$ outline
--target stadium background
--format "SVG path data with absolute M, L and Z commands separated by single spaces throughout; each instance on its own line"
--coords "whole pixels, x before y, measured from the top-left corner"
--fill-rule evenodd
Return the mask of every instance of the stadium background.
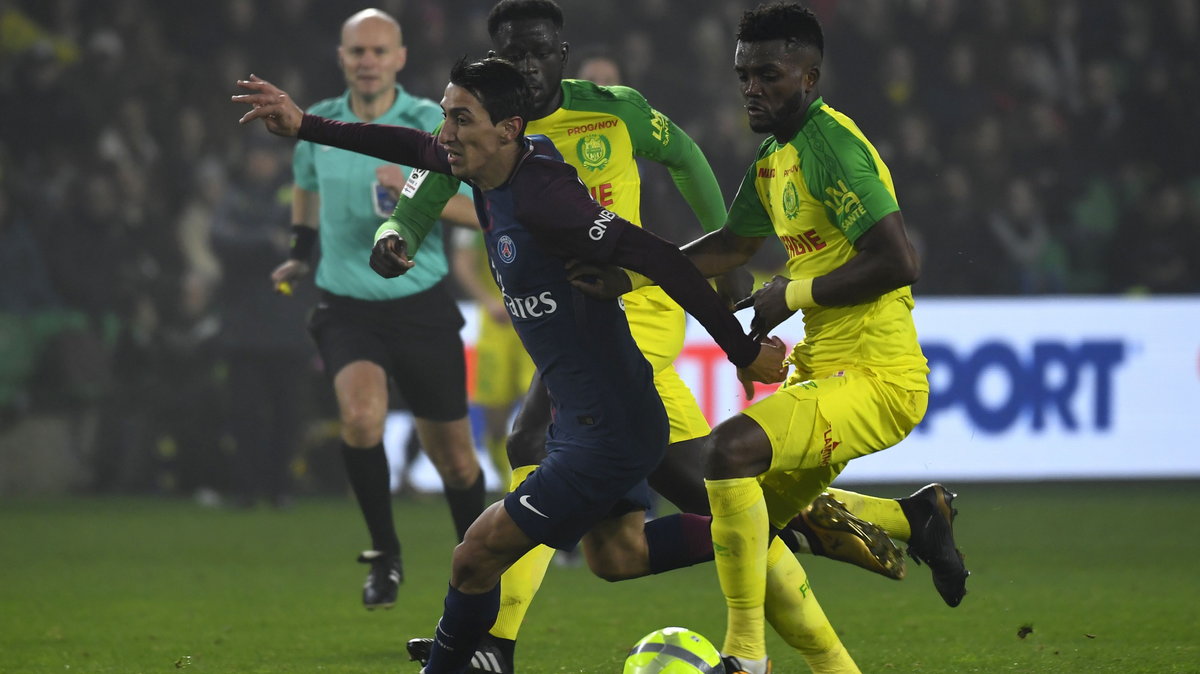
M 959 537 L 974 573 L 965 605 L 951 612 L 936 602 L 922 568 L 898 585 L 822 560 L 806 561 L 832 619 L 866 671 L 1199 671 L 1195 580 L 1200 367 L 1200 144 L 1194 116 L 1200 97 L 1200 0 L 817 0 L 829 41 L 822 90 L 828 102 L 856 120 L 892 168 L 906 220 L 924 258 L 916 318 L 932 364 L 933 406 L 925 427 L 902 445 L 851 468 L 879 494 L 897 496 L 931 479 L 952 480 L 962 496 Z M 228 365 L 216 339 L 226 317 L 217 284 L 234 276 L 265 284 L 267 269 L 222 267 L 209 239 L 218 211 L 253 177 L 284 237 L 290 143 L 238 127 L 232 82 L 250 71 L 279 83 L 305 105 L 343 90 L 334 55 L 340 21 L 368 3 L 325 3 L 314 0 L 0 0 L 0 570 L 0 671 L 377 671 L 399 658 L 397 637 L 426 634 L 440 604 L 451 532 L 443 503 L 418 498 L 398 501 L 410 558 L 404 611 L 367 615 L 356 603 L 360 569 L 349 562 L 361 539 L 336 454 L 334 408 L 314 354 L 305 351 L 306 423 L 294 466 L 299 499 L 291 511 L 212 509 L 232 487 L 238 451 L 227 430 Z M 711 161 L 729 200 L 760 139 L 747 129 L 730 64 L 736 17 L 749 3 L 699 3 L 680 0 L 563 0 L 574 63 L 592 52 L 615 56 L 630 83 L 695 137 Z M 550 573 L 521 648 L 550 656 L 523 671 L 615 672 L 628 646 L 650 630 L 681 620 L 711 636 L 723 629 L 719 594 L 708 567 L 610 587 L 573 568 Z M 401 80 L 411 92 L 438 99 L 451 61 L 486 49 L 486 1 L 396 0 L 377 4 L 401 18 L 410 52 Z M 714 421 L 743 404 L 703 335 L 692 335 L 682 367 Z M 686 207 L 663 173 L 646 170 L 645 221 L 669 239 L 691 236 Z M 780 263 L 780 251 L 755 260 L 756 274 L 769 275 Z M 800 667 L 772 640 L 778 672 Z
M 0 443 L 1 493 L 61 489 L 184 494 L 227 488 L 233 447 L 223 425 L 228 379 L 215 338 L 222 322 L 221 267 L 209 238 L 215 213 L 260 159 L 285 200 L 289 143 L 237 125 L 238 110 L 227 101 L 234 80 L 252 71 L 279 83 L 304 105 L 343 90 L 334 56 L 338 25 L 353 6 L 304 0 L 192 2 L 138 0 L 0 2 L 0 91 L 4 110 L 0 151 Z M 829 103 L 855 118 L 893 170 L 907 223 L 925 261 L 914 291 L 922 307 L 933 298 L 1106 296 L 1118 303 L 1094 305 L 1093 320 L 1050 328 L 1047 338 L 1075 346 L 1091 339 L 1136 339 L 1126 329 L 1148 324 L 1123 319 L 1129 297 L 1192 296 L 1200 289 L 1200 171 L 1193 155 L 1200 142 L 1192 114 L 1200 92 L 1200 2 L 1083 2 L 823 1 L 813 3 L 830 36 L 822 90 Z M 610 54 L 623 66 L 624 78 L 698 140 L 730 200 L 759 139 L 747 129 L 730 63 L 739 3 L 689 5 L 663 0 L 595 3 L 566 1 L 567 29 L 575 65 L 589 54 Z M 400 78 L 409 91 L 438 99 L 452 59 L 485 50 L 487 2 L 412 0 L 380 4 L 401 18 L 411 56 Z M 1115 393 L 1194 406 L 1198 377 L 1195 305 L 1151 303 L 1149 333 L 1179 337 L 1157 373 L 1132 388 L 1126 375 L 1148 371 L 1134 359 L 1116 370 Z M 323 466 L 331 402 L 314 359 L 306 383 L 308 427 L 297 465 L 303 489 L 338 486 L 337 465 Z M 684 241 L 694 233 L 688 210 L 662 171 L 647 167 L 644 221 L 667 238 Z M 1017 332 L 1036 340 L 1036 325 L 1000 320 L 993 335 L 1024 359 L 1029 345 L 1013 343 Z M 1168 414 L 1150 424 L 1165 437 L 1195 432 L 1195 416 Z M 980 383 L 984 405 L 1001 406 L 1013 382 Z M 781 261 L 782 248 L 769 245 L 755 263 L 757 274 L 770 274 Z M 226 284 L 257 282 L 257 270 L 226 270 Z M 262 214 L 286 225 L 286 204 L 264 204 Z M 709 412 L 718 419 L 738 406 L 732 402 Z M 958 346 L 967 350 L 990 337 L 984 334 Z M 1170 475 L 1170 459 L 1154 474 Z M 1184 473 L 1200 474 L 1191 458 Z

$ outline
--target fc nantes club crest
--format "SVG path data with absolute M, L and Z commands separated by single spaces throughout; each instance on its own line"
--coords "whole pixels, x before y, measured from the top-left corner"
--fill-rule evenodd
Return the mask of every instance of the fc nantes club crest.
M 783 196 L 782 203 L 785 216 L 789 219 L 795 219 L 798 214 L 799 208 L 799 199 L 797 189 L 794 183 L 788 182 L 783 191 Z
M 589 134 L 579 140 L 576 147 L 578 157 L 584 168 L 590 171 L 598 171 L 606 167 L 611 157 L 611 146 L 606 136 L 599 134 Z

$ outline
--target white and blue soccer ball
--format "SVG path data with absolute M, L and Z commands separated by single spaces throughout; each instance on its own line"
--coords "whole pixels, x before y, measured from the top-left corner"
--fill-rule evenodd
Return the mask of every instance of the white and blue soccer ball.
M 633 646 L 625 662 L 622 674 L 726 674 L 719 651 L 708 639 L 696 632 L 682 627 L 667 627 L 650 633 Z

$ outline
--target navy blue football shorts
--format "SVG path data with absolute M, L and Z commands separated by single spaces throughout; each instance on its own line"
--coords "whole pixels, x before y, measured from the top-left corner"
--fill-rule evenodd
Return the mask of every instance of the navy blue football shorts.
M 432 421 L 446 422 L 461 419 L 467 415 L 467 395 L 464 347 L 459 332 L 464 322 L 455 302 L 442 282 L 423 292 L 399 299 L 375 301 L 361 300 L 323 292 L 309 320 L 309 332 L 316 343 L 331 381 L 348 363 L 364 360 L 378 364 L 392 379 L 415 417 Z
M 629 454 L 629 460 L 614 461 L 612 453 L 554 441 L 547 442 L 547 455 L 523 483 L 505 497 L 504 505 L 508 514 L 525 534 L 535 541 L 560 550 L 572 549 L 586 533 L 602 520 L 648 509 L 651 503 L 651 491 L 645 479 L 660 462 L 667 444 L 666 424 L 660 433 L 651 433 L 635 442 L 621 443 L 625 447 L 641 446 L 641 451 Z

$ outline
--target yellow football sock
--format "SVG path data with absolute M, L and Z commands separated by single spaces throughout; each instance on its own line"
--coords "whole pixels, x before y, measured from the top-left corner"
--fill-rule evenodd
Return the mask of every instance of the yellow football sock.
M 837 500 L 843 503 L 850 512 L 859 518 L 877 525 L 887 531 L 890 537 L 907 542 L 911 535 L 910 525 L 898 501 L 894 499 L 880 498 L 834 488 L 826 490 Z
M 519 630 L 533 598 L 539 589 L 555 551 L 548 546 L 538 545 L 522 557 L 505 571 L 501 578 L 501 594 L 499 611 L 495 622 L 489 632 L 494 637 L 512 640 L 516 640 Z M 514 490 L 537 468 L 536 464 L 513 469 L 509 492 Z
M 555 550 L 544 545 L 539 545 L 527 553 L 505 571 L 501 578 L 500 606 L 496 620 L 489 632 L 492 636 L 515 641 L 529 607 L 543 580 L 554 554 Z
M 723 653 L 758 661 L 766 656 L 763 607 L 766 588 L 766 570 L 768 539 L 768 515 L 762 490 L 756 478 L 736 478 L 723 480 L 704 480 L 713 516 L 711 528 L 715 558 L 720 584 L 727 603 L 728 619 Z
M 772 627 L 787 643 L 800 652 L 813 672 L 820 674 L 847 674 L 859 672 L 824 613 L 811 589 L 804 569 L 782 541 L 776 538 L 769 548 L 767 562 L 765 615 Z
M 506 441 L 504 437 L 494 437 L 485 439 L 485 443 L 492 463 L 495 468 L 501 485 L 510 485 L 512 478 L 512 471 L 507 454 L 506 445 Z M 513 487 L 510 486 L 510 492 Z

